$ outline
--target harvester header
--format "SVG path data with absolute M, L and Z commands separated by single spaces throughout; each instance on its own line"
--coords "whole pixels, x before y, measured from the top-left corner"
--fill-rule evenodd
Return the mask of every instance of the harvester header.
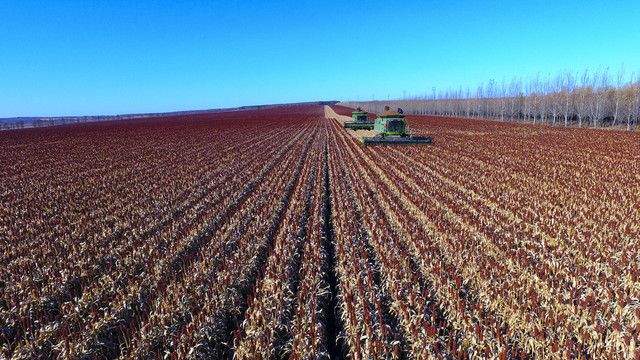
M 404 113 L 400 107 L 397 111 L 390 110 L 388 106 L 385 106 L 385 111 L 379 114 L 374 123 L 373 129 L 379 133 L 373 137 L 364 137 L 362 142 L 366 145 L 372 145 L 405 144 L 431 144 L 432 140 L 431 137 L 419 137 L 413 136 L 412 132 L 407 130 L 407 124 Z

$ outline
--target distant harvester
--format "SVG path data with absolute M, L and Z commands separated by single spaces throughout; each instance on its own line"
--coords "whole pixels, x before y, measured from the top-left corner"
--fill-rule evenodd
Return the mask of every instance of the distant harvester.
M 374 128 L 374 122 L 368 120 L 368 112 L 362 111 L 359 107 L 357 110 L 352 113 L 353 121 L 344 123 L 344 127 L 348 129 L 358 130 L 359 129 L 370 130 Z

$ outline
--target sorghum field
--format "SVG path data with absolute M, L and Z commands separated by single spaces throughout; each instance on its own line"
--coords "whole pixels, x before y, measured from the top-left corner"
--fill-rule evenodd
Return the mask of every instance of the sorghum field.
M 134 359 L 329 359 L 638 359 L 640 355 L 640 133 L 571 129 L 442 117 L 406 116 L 414 133 L 433 137 L 434 145 L 364 147 L 319 105 L 53 127 L 0 132 L 0 344 L 3 358 Z M 351 109 L 333 105 L 337 114 L 350 115 Z

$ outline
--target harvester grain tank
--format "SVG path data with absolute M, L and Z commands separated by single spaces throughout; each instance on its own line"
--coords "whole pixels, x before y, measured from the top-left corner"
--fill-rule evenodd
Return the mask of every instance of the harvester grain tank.
M 402 109 L 398 108 L 398 111 L 391 111 L 388 106 L 385 106 L 385 111 L 379 114 L 375 120 L 373 129 L 379 133 L 373 137 L 364 137 L 362 142 L 366 145 L 372 145 L 405 144 L 431 144 L 432 141 L 431 137 L 419 137 L 413 136 L 412 132 L 407 131 L 407 123 L 404 115 Z
M 368 120 L 368 112 L 362 111 L 359 107 L 357 110 L 352 113 L 353 121 L 344 123 L 344 127 L 350 129 L 356 130 L 361 129 L 370 130 L 374 128 L 374 122 Z

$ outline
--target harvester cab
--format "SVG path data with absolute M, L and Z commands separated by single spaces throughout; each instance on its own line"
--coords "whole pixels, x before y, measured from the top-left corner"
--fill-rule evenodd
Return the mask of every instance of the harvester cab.
M 353 121 L 344 123 L 344 127 L 350 129 L 356 130 L 361 129 L 370 130 L 374 128 L 374 122 L 368 121 L 368 112 L 364 111 L 363 112 L 360 108 L 356 108 L 358 109 L 352 113 Z
M 432 140 L 431 137 L 419 137 L 413 136 L 412 132 L 408 132 L 405 116 L 401 108 L 398 108 L 398 111 L 393 111 L 389 109 L 389 106 L 385 106 L 385 111 L 379 114 L 374 123 L 373 129 L 379 133 L 373 137 L 364 137 L 362 142 L 366 145 L 376 145 L 380 144 L 384 145 L 393 144 L 431 144 Z

